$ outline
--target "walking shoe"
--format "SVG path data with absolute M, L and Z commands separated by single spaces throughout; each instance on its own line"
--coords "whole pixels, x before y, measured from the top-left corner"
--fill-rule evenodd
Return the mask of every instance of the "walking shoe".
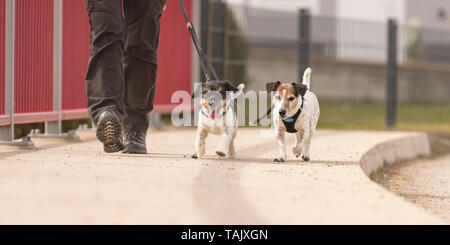
M 121 151 L 124 149 L 123 140 L 123 134 L 122 125 L 118 117 L 114 111 L 109 110 L 102 113 L 99 118 L 96 132 L 98 140 L 102 142 L 104 146 L 104 151 L 107 153 L 112 153 Z
M 125 132 L 125 149 L 123 153 L 134 154 L 147 154 L 146 143 L 146 132 L 144 131 L 132 131 L 130 132 Z

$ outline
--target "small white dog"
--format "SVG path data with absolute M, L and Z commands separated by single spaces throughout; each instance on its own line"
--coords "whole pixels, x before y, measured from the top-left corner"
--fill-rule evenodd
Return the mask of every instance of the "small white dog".
M 223 138 L 217 147 L 216 154 L 220 157 L 234 158 L 236 154 L 234 144 L 234 140 L 236 136 L 238 127 L 238 121 L 234 111 L 233 101 L 241 94 L 245 86 L 241 83 L 237 88 L 233 85 L 227 82 L 221 81 L 208 81 L 203 87 L 201 102 L 201 109 L 199 112 L 199 119 L 197 128 L 197 132 L 195 144 L 195 151 L 191 158 L 202 158 L 205 153 L 205 141 L 208 133 L 218 134 L 222 134 Z
M 298 83 L 286 84 L 279 82 L 269 83 L 265 85 L 268 92 L 273 92 L 272 102 L 274 107 L 272 114 L 275 130 L 275 134 L 279 144 L 279 157 L 273 160 L 276 162 L 284 162 L 287 157 L 285 142 L 285 132 L 294 133 L 296 137 L 296 143 L 293 148 L 293 152 L 296 157 L 300 157 L 305 161 L 310 161 L 310 151 L 311 140 L 316 128 L 320 113 L 319 103 L 316 96 L 310 91 L 310 85 L 311 69 L 309 68 L 305 71 L 302 84 Z

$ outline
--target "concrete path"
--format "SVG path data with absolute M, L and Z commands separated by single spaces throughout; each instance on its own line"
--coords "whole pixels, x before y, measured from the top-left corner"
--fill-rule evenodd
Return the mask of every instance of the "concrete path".
M 376 180 L 391 191 L 420 206 L 442 218 L 450 225 L 450 182 L 449 178 L 450 174 L 450 154 L 449 154 L 430 159 L 421 159 L 409 162 L 396 164 L 392 168 L 387 168 L 377 173 Z
M 272 164 L 277 151 L 275 139 L 261 136 L 261 129 L 240 129 L 236 142 L 238 155 L 236 160 L 222 160 L 212 156 L 219 136 L 210 136 L 207 140 L 207 159 L 195 160 L 189 157 L 192 152 L 195 130 L 184 129 L 151 133 L 148 140 L 151 154 L 144 156 L 129 156 L 121 154 L 108 155 L 102 152 L 102 146 L 94 138 L 94 133 L 82 133 L 82 143 L 69 143 L 62 140 L 34 139 L 39 150 L 19 150 L 7 147 L 0 147 L 0 224 L 439 224 L 443 221 L 395 195 L 370 180 L 362 171 L 358 162 L 362 154 L 379 142 L 405 136 L 409 133 L 343 131 L 318 131 L 313 139 L 311 153 L 312 161 L 305 163 L 293 158 L 289 147 L 289 161 L 283 164 Z M 290 134 L 288 145 L 292 145 L 294 140 Z

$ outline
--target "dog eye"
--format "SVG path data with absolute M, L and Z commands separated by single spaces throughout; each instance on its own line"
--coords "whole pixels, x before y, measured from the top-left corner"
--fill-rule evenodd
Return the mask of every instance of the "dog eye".
M 292 101 L 296 100 L 295 99 L 295 97 L 291 97 L 287 100 Z

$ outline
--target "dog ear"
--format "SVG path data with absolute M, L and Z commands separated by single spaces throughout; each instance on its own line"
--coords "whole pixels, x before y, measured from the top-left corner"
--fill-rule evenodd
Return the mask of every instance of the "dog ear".
M 227 90 L 227 91 L 231 91 L 236 92 L 240 90 L 234 86 L 234 85 L 229 82 L 226 82 Z
M 270 92 L 272 91 L 276 91 L 281 84 L 281 82 L 279 81 L 275 82 L 267 83 L 266 86 L 266 91 Z
M 306 93 L 308 89 L 306 85 L 299 83 L 292 83 L 292 85 L 294 88 L 295 94 L 296 96 L 301 95 L 303 97 Z

